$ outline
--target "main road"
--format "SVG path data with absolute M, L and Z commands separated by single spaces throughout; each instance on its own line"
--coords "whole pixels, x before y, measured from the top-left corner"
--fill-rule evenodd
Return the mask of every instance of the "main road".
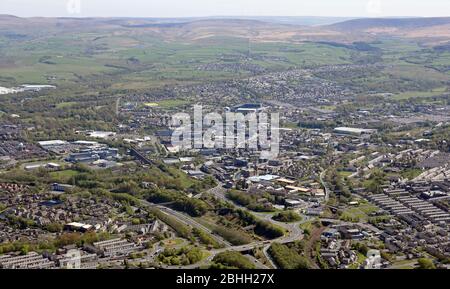
M 192 227 L 200 229 L 207 232 L 208 233 L 219 243 L 223 244 L 227 246 L 232 246 L 229 242 L 225 240 L 221 237 L 213 233 L 210 229 L 203 225 L 198 222 L 186 214 L 177 211 L 164 206 L 151 203 L 145 200 L 142 200 L 141 203 L 146 206 L 159 209 L 162 212 L 175 218 L 179 221 L 183 223 Z
M 191 269 L 207 265 L 218 254 L 227 251 L 234 251 L 243 252 L 251 250 L 258 247 L 263 247 L 263 252 L 273 267 L 277 267 L 271 257 L 267 252 L 271 244 L 277 242 L 282 244 L 294 242 L 294 241 L 303 239 L 303 231 L 299 225 L 309 219 L 305 217 L 301 222 L 289 223 L 278 222 L 272 219 L 273 214 L 258 213 L 251 211 L 244 207 L 230 202 L 235 206 L 252 214 L 275 225 L 282 227 L 286 230 L 286 234 L 276 239 L 265 241 L 256 241 L 248 244 L 233 246 L 227 241 L 213 233 L 211 230 L 185 214 L 160 205 L 154 204 L 142 199 L 143 205 L 159 209 L 163 212 L 175 218 L 181 222 L 195 228 L 203 230 L 209 233 L 220 243 L 225 244 L 224 248 L 208 250 L 209 256 L 199 263 L 183 266 L 173 266 L 161 265 L 161 267 L 169 269 L 178 269 L 176 268 Z M 212 194 L 221 200 L 229 202 L 225 195 L 226 190 L 221 185 L 218 186 L 211 189 L 207 192 Z

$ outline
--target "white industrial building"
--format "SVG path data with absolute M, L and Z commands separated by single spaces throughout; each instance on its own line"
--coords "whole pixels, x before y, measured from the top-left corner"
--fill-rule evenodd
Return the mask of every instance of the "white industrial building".
M 338 127 L 334 129 L 334 132 L 338 134 L 355 135 L 355 136 L 368 135 L 376 133 L 378 131 L 375 129 L 364 129 L 360 128 L 342 127 Z

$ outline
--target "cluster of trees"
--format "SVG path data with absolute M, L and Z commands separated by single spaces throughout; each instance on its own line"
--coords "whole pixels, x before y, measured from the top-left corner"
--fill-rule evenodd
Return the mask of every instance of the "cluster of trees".
M 164 213 L 157 209 L 150 209 L 149 211 L 154 215 L 160 220 L 165 223 L 178 233 L 178 235 L 184 238 L 189 239 L 193 237 L 191 228 L 184 224 L 178 221 L 174 218 Z
M 194 228 L 192 231 L 195 236 L 196 237 L 197 237 L 200 242 L 206 245 L 211 246 L 214 248 L 220 248 L 223 246 L 215 240 L 210 234 L 204 231 L 197 228 Z
M 254 225 L 255 225 L 255 229 L 254 230 L 257 235 L 265 237 L 269 239 L 274 239 L 283 236 L 285 233 L 284 229 L 274 225 L 271 223 L 267 221 L 258 219 L 253 215 L 243 210 L 237 210 L 237 213 L 242 221 L 243 221 L 245 226 Z
M 82 246 L 88 244 L 92 244 L 95 242 L 103 241 L 108 239 L 110 238 L 110 234 L 106 232 L 98 233 L 94 232 L 80 233 L 75 232 L 71 233 L 66 233 L 59 236 L 55 239 L 55 244 L 57 248 L 62 247 L 64 246 L 76 244 L 78 246 Z
M 0 255 L 12 252 L 21 252 L 22 256 L 26 254 L 30 251 L 39 251 L 45 249 L 51 249 L 48 251 L 54 251 L 55 249 L 52 243 L 49 247 L 46 243 L 33 244 L 22 242 L 6 242 L 8 243 L 4 243 L 0 244 Z
M 313 129 L 319 129 L 332 128 L 336 127 L 336 122 L 330 121 L 301 121 L 298 123 L 298 127 L 302 128 Z
M 273 217 L 274 220 L 282 222 L 297 222 L 302 220 L 302 217 L 297 213 L 293 211 L 289 210 L 285 211 L 283 211 L 277 214 Z
M 31 173 L 26 171 L 22 169 L 12 169 L 8 171 L 1 174 L 1 181 L 3 182 L 16 183 L 25 183 L 30 184 L 35 183 L 37 182 L 39 178 L 35 173 L 31 172 Z
M 129 169 L 125 165 L 121 170 L 124 172 L 120 174 L 115 174 L 108 170 L 92 170 L 85 166 L 81 165 L 76 165 L 71 168 L 79 173 L 70 178 L 68 183 L 85 189 L 102 188 L 112 190 L 116 192 L 129 194 L 142 197 L 149 193 L 146 189 L 141 188 L 139 184 L 143 182 L 153 183 L 155 187 L 162 189 L 196 194 L 215 186 L 216 184 L 215 180 L 209 177 L 202 180 L 196 180 L 191 178 L 180 170 L 174 167 L 169 167 L 162 164 L 147 170 L 141 170 L 135 171 L 131 174 Z M 37 180 L 34 177 L 33 181 Z
M 193 179 L 188 176 L 183 172 L 175 167 L 168 166 L 161 163 L 156 167 L 151 169 L 149 173 L 142 175 L 142 180 L 148 182 L 155 183 L 158 187 L 163 188 L 170 189 L 178 191 L 184 191 L 196 194 L 208 189 L 217 186 L 216 182 L 213 177 L 208 176 L 202 180 L 197 180 Z
M 193 192 L 191 193 L 197 194 L 202 192 L 206 190 L 217 186 L 217 182 L 214 178 L 210 176 L 206 176 L 205 178 L 200 181 L 195 181 L 188 189 L 188 191 Z
M 82 246 L 86 244 L 91 244 L 95 242 L 106 240 L 110 238 L 110 235 L 107 233 L 101 233 L 89 232 L 87 233 L 66 233 L 59 235 L 56 239 L 52 240 L 48 240 L 39 242 L 12 242 L 4 243 L 0 244 L 0 255 L 12 252 L 19 252 L 24 255 L 31 251 L 40 252 L 55 252 L 59 248 L 69 245 L 73 245 Z
M 447 141 L 450 139 L 450 125 L 444 125 L 444 126 L 438 129 L 436 129 L 433 135 L 432 140 L 430 144 L 430 146 L 445 152 L 450 152 L 450 142 Z M 449 97 L 447 101 L 447 105 L 450 105 L 450 99 Z
M 218 254 L 214 257 L 213 262 L 211 269 L 255 269 L 255 265 L 248 259 L 240 253 L 236 251 L 227 251 Z
M 153 209 L 149 209 L 149 212 L 155 216 L 160 220 L 165 223 L 178 233 L 178 235 L 184 238 L 191 240 L 195 240 L 196 236 L 200 242 L 206 245 L 213 246 L 211 247 L 218 248 L 222 247 L 210 234 L 200 229 L 196 228 L 192 228 L 180 222 L 173 217 L 166 214 L 155 208 L 151 208 Z
M 350 197 L 351 199 L 351 194 L 350 190 L 348 186 L 343 179 L 338 173 L 336 168 L 329 170 L 330 173 L 327 176 L 327 178 L 332 187 L 333 191 L 340 196 L 339 197 L 340 201 L 345 202 L 349 200 Z
M 91 172 L 86 172 L 84 173 L 80 173 L 75 175 L 70 179 L 69 184 L 74 185 L 81 188 L 92 189 L 97 188 L 101 188 L 105 187 L 95 174 Z
M 184 194 L 179 192 L 169 190 L 155 189 L 150 193 L 148 198 L 150 202 L 159 203 L 164 203 L 173 202 L 174 209 L 185 212 L 192 216 L 196 217 L 204 215 L 209 209 L 208 205 L 202 200 L 194 198 L 190 198 Z
M 79 87 L 70 87 L 70 93 L 66 93 L 60 89 L 52 91 L 47 91 L 45 98 L 35 97 L 38 95 L 34 92 L 29 92 L 17 94 L 3 99 L 2 110 L 6 111 L 11 114 L 14 113 L 19 114 L 37 129 L 33 134 L 33 138 L 65 139 L 69 139 L 74 136 L 75 129 L 83 128 L 97 130 L 112 130 L 117 124 L 114 103 L 115 96 L 109 96 L 100 94 L 90 95 L 83 92 L 79 93 Z
M 58 223 L 50 223 L 46 225 L 45 224 L 45 229 L 50 232 L 54 233 L 58 233 L 63 231 L 64 227 L 62 224 Z
M 255 225 L 255 230 L 254 228 L 255 233 L 261 236 L 263 236 L 269 239 L 273 239 L 278 238 L 283 236 L 285 232 L 284 229 L 274 225 L 267 221 L 259 220 L 258 220 Z
M 174 201 L 173 207 L 177 210 L 185 212 L 194 217 L 196 217 L 203 216 L 208 210 L 208 206 L 204 201 L 194 198 L 179 198 Z
M 356 243 L 352 245 L 353 249 L 359 252 L 363 255 L 366 256 L 369 250 L 369 249 L 366 244 L 362 243 Z
M 198 248 L 194 247 L 183 247 L 178 249 L 172 248 L 167 248 L 158 256 L 158 260 L 165 264 L 176 266 L 181 265 L 187 265 L 194 264 L 202 260 L 204 255 L 202 251 Z
M 421 269 L 436 269 L 436 267 L 432 260 L 425 258 L 422 258 L 418 259 L 418 268 Z
M 285 269 L 308 269 L 309 267 L 307 259 L 299 254 L 296 250 L 285 245 L 277 243 L 273 243 L 269 248 L 269 252 L 276 263 L 280 268 Z
M 285 230 L 267 221 L 263 220 L 257 218 L 249 212 L 238 209 L 237 210 L 229 208 L 229 212 L 222 216 L 219 222 L 221 224 L 216 224 L 213 232 L 221 236 L 232 244 L 235 245 L 243 245 L 252 242 L 252 237 L 247 232 L 242 230 L 243 227 L 253 226 L 253 232 L 258 235 L 268 239 L 274 239 L 282 236 L 285 234 Z
M 34 227 L 38 227 L 37 226 L 36 222 L 30 219 L 25 218 L 10 214 L 6 215 L 6 217 L 8 219 L 8 223 L 12 226 L 15 226 L 21 229 L 25 229 Z
M 153 202 L 158 203 L 173 202 L 174 209 L 186 212 L 192 216 L 202 216 L 208 211 L 209 207 L 204 201 L 197 199 L 189 198 L 186 193 L 190 192 L 195 193 L 200 192 L 215 185 L 215 181 L 208 178 L 202 181 L 194 180 L 190 178 L 176 168 L 161 165 L 158 167 L 153 167 L 150 172 L 141 171 L 131 175 L 116 175 L 106 171 L 92 171 L 83 167 L 76 167 L 75 169 L 80 172 L 70 179 L 69 183 L 78 187 L 90 190 L 96 190 L 101 189 L 114 191 L 114 197 L 121 196 L 132 205 L 139 199 L 132 197 L 147 198 Z M 155 188 L 150 190 L 142 189 L 138 184 L 143 181 L 155 184 Z M 128 200 L 126 196 L 130 196 Z
M 369 182 L 368 181 L 365 187 L 371 192 L 375 194 L 377 193 L 381 193 L 383 192 L 383 188 L 382 187 L 384 183 L 386 175 L 380 170 L 374 170 L 374 171 L 371 175 Z
M 229 242 L 233 245 L 241 245 L 248 244 L 252 242 L 252 238 L 240 231 L 232 228 L 219 225 L 216 225 L 213 230 L 213 233 L 220 235 L 223 238 Z
M 227 193 L 227 197 L 240 205 L 245 207 L 253 211 L 260 212 L 271 212 L 275 211 L 274 207 L 271 205 L 269 205 L 258 202 L 259 196 L 253 195 L 240 191 L 235 190 L 231 190 Z M 270 197 L 270 194 L 269 196 L 266 197 Z

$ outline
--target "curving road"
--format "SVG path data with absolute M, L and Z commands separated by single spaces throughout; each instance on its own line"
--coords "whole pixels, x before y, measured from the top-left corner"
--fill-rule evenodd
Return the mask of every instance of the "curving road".
M 159 209 L 160 210 L 164 213 L 171 216 L 175 218 L 181 222 L 192 227 L 200 229 L 207 232 L 208 233 L 219 243 L 223 244 L 227 246 L 231 246 L 231 244 L 227 241 L 213 233 L 210 229 L 194 220 L 194 219 L 187 215 L 177 211 L 164 206 L 155 204 L 142 199 L 141 203 L 147 206 Z
M 257 217 L 257 218 L 265 220 L 283 228 L 286 230 L 286 234 L 279 238 L 266 241 L 258 241 L 243 245 L 233 246 L 227 241 L 213 233 L 210 229 L 199 223 L 187 215 L 163 206 L 154 204 L 144 200 L 142 200 L 142 204 L 156 208 L 173 217 L 187 225 L 201 229 L 209 233 L 220 243 L 225 244 L 224 248 L 208 250 L 210 255 L 202 261 L 195 264 L 183 266 L 170 266 L 161 264 L 161 268 L 172 269 L 192 269 L 204 266 L 211 262 L 217 254 L 227 251 L 234 251 L 243 252 L 251 250 L 258 247 L 263 247 L 263 252 L 274 268 L 278 268 L 268 252 L 270 245 L 275 242 L 283 244 L 292 242 L 303 239 L 303 231 L 299 225 L 309 220 L 308 216 L 303 216 L 303 221 L 292 223 L 285 223 L 272 220 L 273 214 L 258 213 L 251 211 L 244 207 L 229 201 L 225 195 L 226 191 L 221 184 L 207 191 L 215 196 L 215 197 L 232 204 L 238 208 L 249 212 Z M 261 268 L 261 263 L 257 265 Z M 197 195 L 198 199 L 201 196 Z

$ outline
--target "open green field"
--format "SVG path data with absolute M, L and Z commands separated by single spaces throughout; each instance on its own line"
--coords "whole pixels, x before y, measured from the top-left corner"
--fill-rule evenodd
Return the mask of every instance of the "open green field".
M 65 108 L 69 108 L 73 106 L 77 105 L 77 102 L 71 101 L 69 102 L 63 102 L 56 105 L 56 108 L 61 109 Z
M 391 268 L 396 269 L 415 269 L 417 264 L 418 259 L 412 259 L 410 260 L 406 260 L 396 261 L 392 263 Z
M 50 175 L 53 178 L 60 180 L 60 182 L 66 182 L 70 180 L 70 178 L 71 178 L 79 173 L 78 171 L 72 170 L 68 169 L 70 170 L 65 170 L 61 171 L 51 172 Z
M 314 43 L 302 43 L 298 44 L 277 42 L 271 43 L 255 42 L 250 44 L 250 56 L 248 55 L 249 49 L 248 39 L 236 37 L 212 37 L 202 41 L 187 43 L 172 41 L 163 41 L 159 38 L 144 34 L 137 36 L 110 33 L 105 31 L 96 33 L 81 33 L 50 36 L 23 42 L 12 42 L 7 45 L 0 45 L 1 58 L 0 63 L 0 85 L 11 86 L 27 83 L 51 83 L 60 86 L 67 86 L 93 79 L 107 82 L 116 89 L 145 88 L 177 82 L 194 82 L 200 80 L 217 80 L 249 76 L 248 71 L 233 72 L 220 70 L 214 71 L 198 70 L 199 65 L 216 62 L 229 64 L 238 63 L 248 56 L 247 63 L 275 70 L 301 66 L 340 64 L 352 63 L 352 51 L 346 48 Z M 104 79 L 106 75 L 110 80 Z
M 372 213 L 379 211 L 379 208 L 374 205 L 371 204 L 364 200 L 360 200 L 358 205 L 354 206 L 350 206 L 345 210 L 344 210 L 340 216 L 341 219 L 345 220 L 366 221 L 369 219 L 369 215 Z
M 353 79 L 352 83 L 375 89 L 395 93 L 394 100 L 402 100 L 418 96 L 433 96 L 443 92 L 445 88 L 442 84 L 450 79 L 450 75 L 427 67 L 422 63 L 412 63 L 409 59 L 422 54 L 428 64 L 446 66 L 450 57 L 448 53 L 440 53 L 422 52 L 420 45 L 413 41 L 386 39 L 369 44 L 381 51 L 364 51 L 333 43 L 319 42 L 259 42 L 240 37 L 215 36 L 188 42 L 174 40 L 166 41 L 152 34 L 140 33 L 115 33 L 101 30 L 97 32 L 71 32 L 46 36 L 26 41 L 17 41 L 6 44 L 0 41 L 0 86 L 10 87 L 26 83 L 53 84 L 58 85 L 58 94 L 63 95 L 77 91 L 102 91 L 106 93 L 114 93 L 118 91 L 141 91 L 166 85 L 187 84 L 249 77 L 253 72 L 243 69 L 237 71 L 222 69 L 199 69 L 203 65 L 214 63 L 232 68 L 236 65 L 252 65 L 268 71 L 280 71 L 288 69 L 326 65 L 338 65 L 362 63 L 376 59 L 387 67 L 382 72 L 358 79 Z M 159 107 L 171 108 L 186 104 L 182 100 L 160 102 Z M 67 109 L 76 105 L 76 100 L 57 102 L 56 109 Z M 424 83 L 430 90 L 420 90 L 416 83 Z M 335 105 L 321 107 L 328 110 L 336 110 Z
M 151 107 L 171 108 L 182 106 L 190 103 L 189 101 L 180 99 L 166 99 L 168 100 L 164 100 L 152 103 L 147 103 L 143 105 L 145 105 Z
M 175 238 L 173 239 L 168 239 L 161 242 L 164 244 L 164 247 L 172 248 L 180 246 L 185 243 L 187 241 L 181 238 Z
M 398 94 L 393 96 L 394 99 L 399 100 L 404 100 L 417 97 L 423 98 L 427 98 L 441 95 L 447 91 L 447 87 L 442 87 L 434 89 L 433 89 L 429 91 L 411 91 L 400 93 Z
M 353 172 L 345 171 L 339 171 L 338 173 L 342 178 L 346 178 L 350 176 L 352 173 L 353 175 Z

